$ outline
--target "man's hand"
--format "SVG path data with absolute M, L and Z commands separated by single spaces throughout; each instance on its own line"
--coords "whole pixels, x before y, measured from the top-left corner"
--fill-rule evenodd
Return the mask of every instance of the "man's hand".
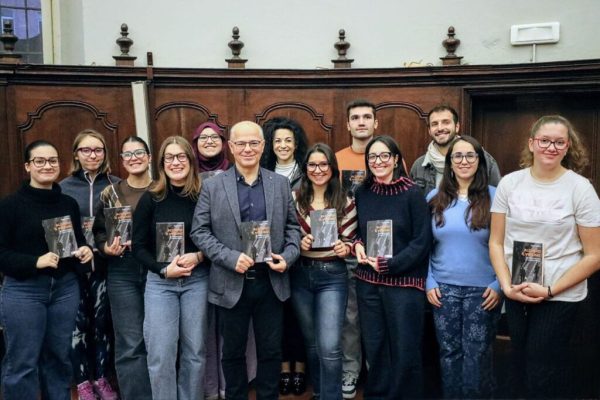
M 267 263 L 269 267 L 273 270 L 277 272 L 283 273 L 286 269 L 287 268 L 287 264 L 283 256 L 273 253 L 272 254 L 273 261 L 268 261 Z
M 235 267 L 235 271 L 241 274 L 245 274 L 247 270 L 254 265 L 254 260 L 250 257 L 244 253 L 241 253 L 238 259 Z

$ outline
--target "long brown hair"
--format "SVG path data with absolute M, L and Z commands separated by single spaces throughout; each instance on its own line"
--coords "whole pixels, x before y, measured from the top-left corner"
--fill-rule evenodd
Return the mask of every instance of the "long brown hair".
M 540 118 L 533 124 L 527 141 L 522 151 L 519 165 L 522 169 L 533 166 L 533 155 L 529 148 L 529 139 L 533 139 L 542 126 L 548 124 L 561 124 L 567 128 L 569 145 L 566 153 L 561 162 L 562 166 L 577 173 L 582 173 L 583 169 L 588 165 L 589 161 L 587 154 L 579 134 L 574 128 L 572 124 L 565 118 L 559 115 L 548 115 Z
M 341 186 L 339 169 L 335 155 L 331 148 L 327 144 L 321 143 L 317 143 L 309 149 L 302 164 L 302 180 L 297 195 L 298 209 L 301 215 L 306 216 L 309 214 L 311 204 L 314 198 L 314 192 L 312 183 L 309 179 L 307 173 L 307 163 L 312 153 L 322 153 L 326 158 L 329 164 L 332 175 L 327 185 L 324 197 L 326 208 L 332 208 L 336 209 L 338 222 L 341 221 L 344 215 L 344 210 L 346 206 L 347 198 Z
M 445 158 L 445 166 L 442 180 L 440 184 L 438 192 L 429 202 L 435 221 L 437 227 L 441 227 L 445 225 L 445 221 L 443 213 L 447 208 L 455 204 L 458 198 L 459 184 L 452 169 L 451 158 L 454 146 L 460 141 L 466 142 L 472 145 L 478 156 L 479 163 L 473 180 L 469 186 L 468 191 L 469 204 L 464 215 L 465 222 L 470 228 L 470 230 L 475 231 L 488 228 L 490 224 L 491 215 L 490 211 L 491 201 L 488 185 L 487 163 L 485 158 L 485 154 L 482 147 L 477 140 L 470 136 L 461 136 L 453 141 L 449 148 Z
M 188 159 L 190 167 L 190 171 L 187 177 L 182 191 L 182 195 L 197 201 L 201 187 L 201 182 L 197 170 L 197 165 L 192 148 L 189 142 L 181 136 L 170 136 L 164 140 L 160 148 L 157 160 L 158 179 L 149 191 L 157 201 L 161 201 L 165 199 L 167 195 L 169 182 L 164 169 L 164 158 L 167 146 L 171 144 L 177 144 L 182 148 Z

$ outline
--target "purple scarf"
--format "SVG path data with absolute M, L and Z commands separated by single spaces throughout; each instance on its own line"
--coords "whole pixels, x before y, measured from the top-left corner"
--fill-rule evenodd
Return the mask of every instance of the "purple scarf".
M 227 170 L 230 164 L 226 152 L 227 144 L 227 140 L 224 133 L 224 130 L 214 123 L 210 122 L 205 122 L 197 127 L 194 132 L 192 143 L 193 151 L 196 157 L 197 163 L 198 161 L 199 172 L 222 170 Z M 203 130 L 207 128 L 211 128 L 221 137 L 222 143 L 222 151 L 217 155 L 211 158 L 205 157 L 198 152 L 198 139 Z

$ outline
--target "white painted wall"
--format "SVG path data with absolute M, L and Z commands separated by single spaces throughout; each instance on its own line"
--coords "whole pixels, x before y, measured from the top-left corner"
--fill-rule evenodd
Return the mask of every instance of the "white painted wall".
M 61 44 L 63 63 L 114 65 L 113 55 L 120 54 L 115 41 L 119 35 L 121 22 L 127 22 L 134 43 L 130 54 L 138 57 L 136 65 L 145 65 L 147 51 L 153 51 L 155 66 L 165 67 L 223 68 L 231 54 L 227 46 L 233 26 L 238 25 L 244 46 L 241 57 L 249 59 L 246 68 L 332 68 L 331 59 L 338 57 L 333 45 L 337 41 L 338 29 L 344 28 L 351 47 L 347 56 L 354 59 L 353 68 L 377 68 L 400 67 L 412 62 L 441 65 L 440 57 L 446 55 L 442 45 L 448 26 L 453 25 L 461 42 L 456 54 L 463 56 L 463 64 L 489 64 L 528 63 L 531 57 L 531 46 L 510 46 L 510 25 L 517 24 L 560 21 L 560 43 L 537 47 L 537 62 L 600 58 L 600 43 L 598 32 L 599 0 L 282 0 L 223 0 L 219 1 L 197 0 L 84 0 L 53 0 L 62 2 L 62 8 L 74 6 L 75 12 L 61 12 L 63 34 Z M 66 26 L 75 27 L 70 32 Z

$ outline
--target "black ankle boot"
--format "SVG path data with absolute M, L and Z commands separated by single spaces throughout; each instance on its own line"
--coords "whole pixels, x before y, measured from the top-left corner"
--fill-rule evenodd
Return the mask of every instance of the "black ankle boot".
M 301 372 L 294 372 L 292 380 L 293 392 L 294 394 L 298 396 L 303 394 L 306 390 L 306 384 L 305 373 Z
M 282 395 L 287 395 L 291 393 L 292 389 L 292 376 L 291 372 L 283 372 L 280 374 L 279 389 L 279 393 Z

